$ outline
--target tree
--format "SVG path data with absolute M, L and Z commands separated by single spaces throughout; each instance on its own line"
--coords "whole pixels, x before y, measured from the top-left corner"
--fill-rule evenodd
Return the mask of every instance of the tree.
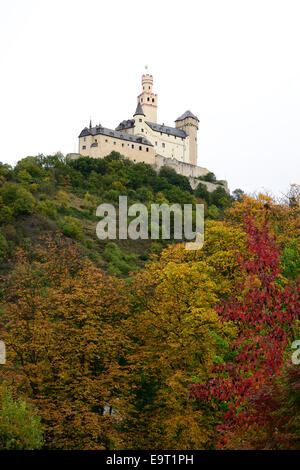
M 79 258 L 76 248 L 59 238 L 53 241 L 43 241 L 43 246 L 37 249 L 33 257 L 20 251 L 17 257 L 16 266 L 6 280 L 3 301 L 4 309 L 0 318 L 0 335 L 6 343 L 8 353 L 6 366 L 0 370 L 1 378 L 7 380 L 17 394 L 27 397 L 38 407 L 45 433 L 45 448 L 72 449 L 97 449 L 120 448 L 123 437 L 117 428 L 118 421 L 115 417 L 105 414 L 107 403 L 117 410 L 120 416 L 124 419 L 129 409 L 126 398 L 126 370 L 123 359 L 127 348 L 126 335 L 122 330 L 122 321 L 128 314 L 127 300 L 122 293 L 122 287 L 118 281 L 107 278 L 87 261 Z
M 210 202 L 210 194 L 208 190 L 206 185 L 203 183 L 199 183 L 195 191 L 195 196 L 205 200 L 209 205 Z
M 225 446 L 231 436 L 243 426 L 254 423 L 257 416 L 251 406 L 250 398 L 257 390 L 270 385 L 273 377 L 279 374 L 284 361 L 284 351 L 293 337 L 295 324 L 299 316 L 300 299 L 299 294 L 299 287 L 291 283 L 280 283 L 280 269 L 279 265 L 280 253 L 274 238 L 270 233 L 267 222 L 261 227 L 257 227 L 252 219 L 247 219 L 246 223 L 248 236 L 247 247 L 248 256 L 240 255 L 239 262 L 243 271 L 242 279 L 237 282 L 235 290 L 231 298 L 218 306 L 219 314 L 224 321 L 233 321 L 238 328 L 238 334 L 231 346 L 232 357 L 230 361 L 222 361 L 212 369 L 216 375 L 207 382 L 203 382 L 190 387 L 191 396 L 196 397 L 201 400 L 216 400 L 220 408 L 225 410 L 223 422 L 219 429 L 219 435 L 223 437 L 219 442 L 219 446 Z
M 244 191 L 238 188 L 236 189 L 232 192 L 232 197 L 233 201 L 235 201 L 242 202 L 245 195 Z
M 0 420 L 0 450 L 28 450 L 39 449 L 43 446 L 42 430 L 39 416 L 32 406 L 27 404 L 24 400 L 20 399 L 16 401 L 13 400 L 11 391 L 7 388 L 5 384 L 2 384 L 0 392 L 1 397 Z
M 199 410 L 195 410 L 194 404 L 188 399 L 187 388 L 191 379 L 196 377 L 201 380 L 207 380 L 221 341 L 229 343 L 235 332 L 231 322 L 222 322 L 215 310 L 217 299 L 215 293 L 216 287 L 212 277 L 212 270 L 205 261 L 195 259 L 194 253 L 187 253 L 182 244 L 164 250 L 160 259 L 155 258 L 145 271 L 137 275 L 133 292 L 136 313 L 127 320 L 129 331 L 136 345 L 129 357 L 132 373 L 132 386 L 134 393 L 133 412 L 126 422 L 127 445 L 134 448 L 177 449 L 200 449 L 211 448 L 214 434 L 214 427 L 219 417 L 206 406 Z

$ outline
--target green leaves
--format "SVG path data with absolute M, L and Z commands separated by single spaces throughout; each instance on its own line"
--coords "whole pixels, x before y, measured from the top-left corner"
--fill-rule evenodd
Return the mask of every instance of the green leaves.
M 0 392 L 1 396 L 0 417 L 0 450 L 28 450 L 39 449 L 43 446 L 43 441 L 41 423 L 41 419 L 34 408 L 21 399 L 13 400 L 11 392 L 4 383 L 1 385 Z

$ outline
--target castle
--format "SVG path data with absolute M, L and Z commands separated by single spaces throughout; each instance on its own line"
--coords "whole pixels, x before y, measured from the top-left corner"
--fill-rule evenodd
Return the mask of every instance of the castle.
M 171 167 L 178 173 L 188 177 L 193 188 L 199 184 L 198 177 L 209 173 L 208 169 L 197 166 L 197 134 L 200 120 L 191 111 L 187 111 L 175 120 L 175 127 L 157 123 L 157 113 L 158 99 L 157 94 L 153 93 L 153 76 L 145 73 L 142 77 L 142 92 L 138 95 L 136 109 L 132 119 L 124 120 L 113 130 L 104 127 L 100 124 L 93 127 L 91 121 L 89 127 L 84 127 L 79 136 L 79 154 L 69 154 L 68 157 L 73 159 L 82 156 L 88 156 L 94 158 L 102 158 L 114 151 L 116 151 L 135 162 L 148 163 L 158 170 L 163 166 Z M 216 185 L 212 183 L 204 182 L 210 191 L 214 190 Z M 223 185 L 227 191 L 227 183 L 223 180 Z

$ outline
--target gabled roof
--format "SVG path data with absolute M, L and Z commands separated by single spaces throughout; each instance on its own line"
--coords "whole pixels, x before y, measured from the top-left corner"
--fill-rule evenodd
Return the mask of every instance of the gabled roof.
M 137 106 L 137 107 L 135 112 L 133 116 L 140 115 L 146 116 L 145 115 L 143 111 L 142 105 L 141 104 L 139 100 Z
M 160 132 L 182 138 L 186 138 L 187 136 L 186 132 L 184 130 L 168 126 L 162 125 L 155 123 L 146 121 L 146 123 L 153 131 Z
M 115 138 L 127 141 L 130 141 L 134 143 L 138 143 L 143 144 L 149 146 L 153 146 L 150 141 L 143 137 L 130 134 L 123 133 L 116 130 L 109 129 L 102 126 L 95 126 L 97 127 L 87 128 L 87 127 L 82 130 L 78 138 L 90 135 L 96 136 L 97 135 L 104 135 Z
M 177 118 L 175 122 L 183 120 L 187 118 L 192 118 L 198 121 L 199 122 L 200 122 L 198 118 L 189 110 L 186 111 L 186 112 L 179 117 Z
M 129 119 L 131 120 L 124 120 L 117 126 L 115 130 L 118 131 L 127 129 L 132 128 L 134 127 L 135 123 L 134 119 Z

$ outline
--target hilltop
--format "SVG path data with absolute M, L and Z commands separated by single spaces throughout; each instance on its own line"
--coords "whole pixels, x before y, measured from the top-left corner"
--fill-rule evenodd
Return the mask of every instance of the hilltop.
M 192 189 L 188 178 L 176 173 L 174 169 L 163 166 L 157 174 L 149 164 L 135 163 L 113 151 L 110 155 L 102 159 L 83 157 L 73 161 L 59 153 L 49 156 L 39 155 L 35 157 L 27 157 L 19 161 L 14 168 L 6 164 L 0 164 L 0 259 L 2 263 L 2 271 L 6 271 L 8 267 L 7 261 L 13 254 L 17 247 L 27 248 L 39 242 L 41 236 L 51 237 L 54 233 L 59 232 L 73 240 L 83 254 L 90 258 L 97 266 L 102 267 L 112 274 L 127 276 L 131 271 L 137 271 L 153 253 L 159 253 L 170 241 L 133 240 L 100 241 L 96 235 L 96 226 L 99 219 L 95 214 L 98 205 L 105 202 L 117 205 L 120 195 L 127 195 L 129 204 L 140 202 L 146 205 L 168 203 L 190 204 L 203 203 L 205 207 L 205 218 L 210 219 L 222 219 L 224 210 L 229 207 L 233 198 L 229 196 L 222 183 L 217 181 L 213 173 L 200 177 L 196 189 Z M 212 193 L 207 190 L 206 183 L 214 183 L 216 188 Z

